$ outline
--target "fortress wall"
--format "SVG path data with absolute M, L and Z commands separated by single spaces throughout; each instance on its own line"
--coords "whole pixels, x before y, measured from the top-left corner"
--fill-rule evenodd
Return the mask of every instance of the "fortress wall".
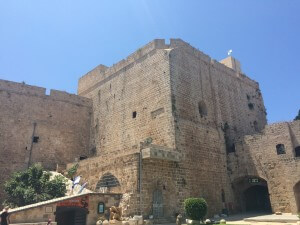
M 209 214 L 219 213 L 223 209 L 222 196 L 214 194 L 224 190 L 227 203 L 233 204 L 234 199 L 227 171 L 225 141 L 223 129 L 226 122 L 229 126 L 227 138 L 232 145 L 238 137 L 256 132 L 262 129 L 266 123 L 265 111 L 258 83 L 214 60 L 188 44 L 178 39 L 172 39 L 169 45 L 161 45 L 162 49 L 150 43 L 143 53 L 139 50 L 131 56 L 110 68 L 105 68 L 99 77 L 93 75 L 97 82 L 91 87 L 86 86 L 80 94 L 93 100 L 94 110 L 92 132 L 95 142 L 91 144 L 96 146 L 97 154 L 104 156 L 111 154 L 119 156 L 139 151 L 139 143 L 150 137 L 154 144 L 168 147 L 183 153 L 185 159 L 177 166 L 185 178 L 186 186 L 182 189 L 180 182 L 172 184 L 179 197 L 173 200 L 181 205 L 184 198 L 192 196 L 202 196 L 206 198 L 211 206 Z M 171 165 L 162 165 L 154 162 L 157 172 L 152 172 L 159 177 L 164 177 L 158 171 L 165 170 L 170 174 L 177 173 L 175 168 Z M 205 103 L 207 115 L 202 117 L 199 113 L 199 105 L 201 101 Z M 150 199 L 154 190 L 149 187 L 145 191 L 146 198 Z M 84 81 L 88 76 L 79 81 L 79 86 L 85 85 Z M 253 109 L 249 109 L 248 103 L 253 103 Z M 136 118 L 132 118 L 134 112 L 138 113 Z M 144 204 L 145 209 L 149 209 L 150 205 Z M 257 121 L 256 127 L 252 124 Z
M 17 92 L 21 94 L 33 95 L 40 96 L 45 96 L 45 92 L 46 90 L 45 88 L 28 85 L 24 83 L 18 83 L 10 81 L 0 79 L 0 90 L 5 91 L 5 90 L 11 92 Z
M 99 84 L 99 83 L 110 76 L 127 67 L 132 67 L 131 63 L 132 64 L 135 64 L 138 60 L 152 51 L 156 49 L 164 49 L 169 47 L 165 44 L 165 40 L 161 39 L 156 39 L 151 42 L 147 44 L 133 53 L 128 56 L 127 58 L 122 60 L 110 67 L 107 67 L 103 65 L 100 65 L 82 77 L 80 79 L 78 85 L 78 94 L 81 95 L 85 95 L 85 94 L 100 85 Z
M 139 154 L 130 154 L 122 157 L 116 156 L 93 157 L 79 162 L 79 166 L 77 170 L 77 175 L 82 175 L 81 183 L 88 182 L 87 188 L 91 190 L 96 191 L 96 186 L 99 181 L 103 175 L 109 173 L 116 177 L 120 183 L 120 187 L 116 187 L 115 189 L 107 190 L 111 193 L 122 193 L 123 195 L 121 202 L 122 210 L 124 216 L 129 216 L 137 215 L 140 209 L 139 201 L 138 196 L 138 174 L 139 158 Z M 67 168 L 71 168 L 75 163 L 71 163 L 67 165 Z
M 215 61 L 212 61 L 199 51 L 182 43 L 182 47 L 174 48 L 170 53 L 172 100 L 173 115 L 175 119 L 176 134 L 175 136 L 177 149 L 183 153 L 185 157 L 181 166 L 185 169 L 188 193 L 182 194 L 182 199 L 191 196 L 204 196 L 211 207 L 209 213 L 210 215 L 221 212 L 223 208 L 221 192 L 223 188 L 225 194 L 226 204 L 234 204 L 234 197 L 231 188 L 230 181 L 227 172 L 227 158 L 223 128 L 227 122 L 229 131 L 227 137 L 232 145 L 238 137 L 256 132 L 252 126 L 253 121 L 257 121 L 258 124 L 256 129 L 262 129 L 266 123 L 264 111 L 263 101 L 260 95 L 256 94 L 259 90 L 258 84 L 245 77 L 238 74 L 233 70 Z M 199 103 L 203 102 L 205 106 L 201 106 L 201 111 L 206 111 L 202 117 L 199 111 Z M 255 106 L 252 111 L 248 107 L 248 101 L 252 101 Z M 251 96 L 247 100 L 247 94 Z
M 12 172 L 18 171 L 27 168 L 28 164 L 32 164 L 36 162 L 41 162 L 44 167 L 48 169 L 55 170 L 57 164 L 63 164 L 73 161 L 81 155 L 87 155 L 89 148 L 89 137 L 90 117 L 92 109 L 90 100 L 82 97 L 78 97 L 59 91 L 51 91 L 50 97 L 44 93 L 45 89 L 27 85 L 4 81 L 0 81 L 0 110 L 1 114 L 0 121 L 0 156 L 0 168 L 1 172 L 0 177 L 0 190 L 3 190 L 4 181 L 8 179 Z M 37 143 L 32 142 L 32 136 L 38 137 Z M 0 200 L 3 200 L 3 192 L 1 191 L 0 196 Z
M 64 91 L 52 90 L 50 90 L 50 99 L 57 101 L 68 102 L 75 104 L 81 105 L 83 106 L 92 107 L 92 103 L 91 100 L 77 95 L 68 93 Z
M 245 136 L 237 146 L 237 150 L 235 154 L 230 154 L 229 159 L 229 166 L 231 173 L 231 177 L 232 181 L 248 175 L 255 176 L 265 179 L 267 181 L 273 211 L 290 212 L 297 213 L 297 208 L 293 189 L 296 183 L 300 181 L 300 157 L 295 157 L 295 147 L 299 146 L 300 134 L 300 121 L 295 121 L 290 123 L 289 122 L 267 125 L 263 131 L 259 134 Z M 286 153 L 277 155 L 276 144 L 284 144 Z
M 93 100 L 93 114 L 92 133 L 94 142 L 90 144 L 95 146 L 97 150 L 97 154 L 115 154 L 120 155 L 131 152 L 138 152 L 140 142 L 144 142 L 146 139 L 157 145 L 164 146 L 174 149 L 174 131 L 173 122 L 171 114 L 170 87 L 170 81 L 168 55 L 166 50 L 156 49 L 138 59 L 134 63 L 116 72 L 100 82 L 94 89 L 84 95 L 84 96 Z
M 106 77 L 105 75 L 105 71 L 109 68 L 104 65 L 101 64 L 97 66 L 97 67 L 90 71 L 79 79 L 78 84 L 78 91 L 77 91 L 79 95 L 85 91 L 87 91 L 87 89 L 93 86 L 97 83 L 104 79 Z
M 172 111 L 175 121 L 176 137 L 175 135 L 177 148 L 184 156 L 182 163 L 178 165 L 184 172 L 185 185 L 184 190 L 181 190 L 178 201 L 182 203 L 185 198 L 190 197 L 204 197 L 210 206 L 208 214 L 211 215 L 222 212 L 222 205 L 221 194 L 215 194 L 220 192 L 223 188 L 226 192 L 227 197 L 229 193 L 227 186 L 227 177 L 225 168 L 226 156 L 222 140 L 224 140 L 216 125 L 216 112 L 214 108 L 213 100 L 214 96 L 211 91 L 209 71 L 205 61 L 206 57 L 202 62 L 200 52 L 195 53 L 194 49 L 183 46 L 183 47 L 173 49 L 170 53 L 171 83 L 172 95 Z M 201 118 L 198 108 L 198 103 L 203 100 L 206 105 L 207 115 Z

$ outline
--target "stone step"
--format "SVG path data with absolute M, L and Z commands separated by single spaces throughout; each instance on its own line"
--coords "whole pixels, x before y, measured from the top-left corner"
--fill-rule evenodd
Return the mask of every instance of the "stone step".
M 157 218 L 153 219 L 153 223 L 156 224 L 166 224 L 175 223 L 175 219 L 174 219 L 167 217 L 163 217 L 161 218 Z

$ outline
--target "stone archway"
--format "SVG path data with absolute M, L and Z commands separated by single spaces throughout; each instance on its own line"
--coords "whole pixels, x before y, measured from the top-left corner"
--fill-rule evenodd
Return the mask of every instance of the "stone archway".
M 272 211 L 271 206 L 268 188 L 267 181 L 262 178 L 253 176 L 246 176 L 238 179 L 233 182 L 233 188 L 236 200 L 237 207 L 238 211 L 247 212 L 270 212 Z
M 271 211 L 271 209 L 269 195 L 267 186 L 257 185 L 255 185 L 250 187 L 244 191 L 245 207 L 246 211 Z
M 103 175 L 98 182 L 95 189 L 96 192 L 107 193 L 111 192 L 112 193 L 120 192 L 121 187 L 119 182 L 117 178 L 112 174 L 108 172 Z
M 299 182 L 295 184 L 294 189 L 293 187 L 296 203 L 297 207 L 297 211 L 300 212 L 300 180 Z

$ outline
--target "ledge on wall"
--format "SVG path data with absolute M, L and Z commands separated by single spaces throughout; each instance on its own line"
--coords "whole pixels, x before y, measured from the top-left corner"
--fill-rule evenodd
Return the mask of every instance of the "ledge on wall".
M 180 161 L 182 157 L 181 153 L 175 151 L 171 151 L 162 146 L 151 146 L 142 150 L 142 158 L 145 159 L 159 159 L 163 160 L 179 162 Z

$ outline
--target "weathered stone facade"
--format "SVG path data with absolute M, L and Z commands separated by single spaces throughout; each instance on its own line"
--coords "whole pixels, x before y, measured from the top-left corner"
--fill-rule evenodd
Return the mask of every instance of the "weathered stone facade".
M 81 155 L 88 155 L 89 145 L 89 135 L 90 121 L 92 110 L 92 104 L 89 99 L 59 91 L 51 90 L 50 95 L 46 95 L 44 88 L 0 80 L 0 110 L 1 114 L 0 121 L 0 156 L 0 200 L 3 200 L 3 184 L 13 172 L 23 170 L 33 163 L 40 162 L 47 169 L 55 170 L 57 165 L 64 165 L 69 162 L 72 162 Z
M 72 96 L 73 101 L 83 101 L 76 104 L 72 103 L 64 104 L 66 112 L 52 110 L 51 114 L 59 113 L 59 126 L 54 129 L 71 141 L 60 142 L 61 150 L 54 152 L 51 144 L 45 143 L 40 151 L 50 156 L 52 165 L 71 162 L 80 155 L 87 155 L 91 157 L 79 162 L 78 174 L 82 175 L 84 181 L 88 181 L 90 189 L 99 192 L 123 192 L 121 203 L 125 215 L 141 214 L 170 218 L 182 211 L 183 200 L 188 197 L 205 197 L 209 206 L 209 215 L 226 211 L 233 212 L 247 209 L 243 192 L 254 186 L 263 186 L 270 194 L 272 211 L 297 212 L 295 196 L 300 202 L 299 168 L 299 161 L 294 150 L 299 145 L 300 128 L 298 122 L 267 125 L 266 112 L 258 83 L 250 79 L 241 72 L 240 63 L 232 57 L 218 62 L 179 39 L 171 39 L 170 44 L 166 44 L 163 40 L 154 40 L 125 59 L 110 67 L 100 65 L 79 79 L 78 96 Z M 45 115 L 45 135 L 49 134 L 49 143 L 56 142 L 60 136 L 52 132 L 52 120 L 48 115 L 49 106 L 55 103 L 55 107 L 60 107 L 60 99 L 51 100 L 55 96 L 35 96 L 31 94 L 29 98 L 32 112 L 22 110 L 15 111 L 7 95 L 3 100 L 8 105 L 2 109 L 7 113 L 7 121 L 11 120 L 10 114 L 19 119 L 28 114 L 33 115 Z M 19 141 L 10 151 L 20 152 L 22 146 L 32 139 Z M 286 154 L 276 155 L 276 144 L 284 144 Z M 1 124 L 1 131 L 17 132 Z M 48 161 L 33 157 L 32 162 L 42 162 L 47 165 Z M 252 184 L 249 179 L 259 178 L 261 183 Z M 21 99 L 13 103 L 18 107 L 25 101 Z M 13 120 L 14 126 L 19 132 L 21 126 Z M 43 99 L 41 102 L 31 103 L 35 98 Z M 25 153 L 21 164 L 26 167 Z M 19 98 L 26 98 L 26 92 L 22 92 Z M 22 169 L 18 166 L 9 171 Z M 21 111 L 25 111 L 21 116 L 17 113 Z M 30 119 L 30 124 L 38 119 Z M 33 129 L 27 128 L 27 133 Z M 64 133 L 61 129 L 68 129 Z M 13 159 L 13 155 L 6 156 Z M 73 162 L 66 167 L 71 167 Z
M 141 212 L 147 215 L 155 213 L 153 198 L 155 192 L 160 192 L 162 203 L 161 213 L 166 217 L 171 217 L 182 210 L 183 199 L 192 196 L 202 196 L 207 199 L 209 206 L 209 214 L 220 212 L 225 208 L 222 198 L 222 189 L 228 202 L 234 205 L 234 198 L 227 170 L 226 146 L 228 151 L 234 147 L 235 140 L 247 134 L 252 134 L 262 129 L 266 124 L 265 110 L 258 84 L 242 74 L 238 63 L 234 64 L 236 71 L 216 61 L 181 40 L 172 39 L 169 45 L 165 44 L 164 40 L 155 40 L 137 51 L 124 60 L 109 68 L 101 65 L 82 77 L 79 82 L 78 94 L 92 99 L 94 108 L 91 145 L 95 147 L 98 156 L 96 167 L 89 171 L 90 166 L 89 161 L 80 163 L 79 174 L 84 174 L 87 180 L 94 180 L 90 184 L 95 190 L 97 182 L 105 173 L 110 172 L 116 176 L 120 181 L 122 192 L 133 196 L 130 201 L 127 213 L 132 214 Z M 172 152 L 180 154 L 180 161 L 174 157 L 171 161 L 153 156 L 146 158 L 139 162 L 139 152 L 149 145 L 166 152 Z M 125 167 L 122 161 L 119 166 L 114 162 L 116 157 L 126 160 L 128 154 L 136 155 L 135 160 L 129 160 Z M 127 170 L 115 172 L 119 167 L 128 168 L 134 171 L 133 176 L 124 180 L 128 173 Z
M 248 135 L 238 141 L 236 151 L 236 152 L 228 154 L 228 164 L 231 181 L 234 185 L 240 178 L 247 177 L 259 177 L 267 182 L 273 212 L 274 211 L 289 212 L 293 212 L 295 213 L 300 211 L 300 158 L 300 151 L 296 149 L 300 149 L 300 121 L 291 122 L 279 123 L 266 126 L 262 132 L 254 135 Z M 245 207 L 243 199 L 236 198 L 237 202 L 236 201 L 237 206 L 243 209 Z M 284 146 L 282 151 L 276 150 L 280 145 Z
M 53 223 L 51 224 L 57 224 L 53 221 L 56 221 L 57 214 L 62 210 L 59 209 L 79 210 L 76 216 L 76 212 L 70 217 L 75 217 L 76 222 L 76 217 L 80 217 L 80 211 L 84 212 L 82 213 L 86 220 L 86 225 L 95 225 L 99 217 L 107 218 L 108 212 L 110 207 L 114 206 L 119 205 L 120 199 L 120 195 L 116 194 L 88 193 L 89 194 L 84 194 L 59 198 L 52 200 L 34 204 L 10 210 L 10 219 L 12 224 L 21 224 L 26 223 L 26 225 L 31 225 L 28 223 L 40 223 L 44 222 L 43 225 L 47 225 L 46 224 L 50 218 Z M 86 208 L 74 207 L 69 205 L 74 205 L 80 203 L 81 199 L 82 200 L 86 201 Z M 106 213 L 98 213 L 98 203 L 105 203 L 104 206 Z M 64 219 L 69 219 L 67 213 Z M 60 223 L 64 224 L 62 220 Z M 32 224 L 35 225 L 40 225 L 38 224 Z

